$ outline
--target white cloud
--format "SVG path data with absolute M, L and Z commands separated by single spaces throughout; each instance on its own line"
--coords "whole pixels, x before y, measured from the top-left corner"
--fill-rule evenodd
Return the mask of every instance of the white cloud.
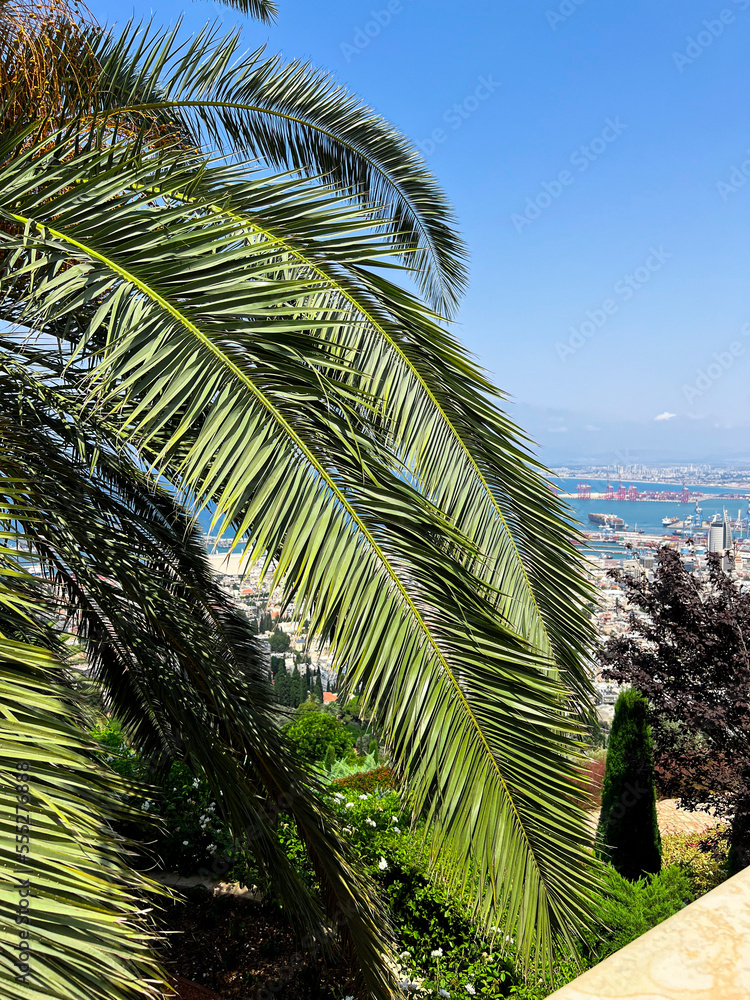
M 561 426 L 556 427 L 551 427 L 547 430 L 552 433 L 567 433 L 569 428 Z
M 597 426 L 590 424 L 585 425 L 585 430 L 591 432 L 596 432 L 600 430 Z
M 676 414 L 668 411 L 665 411 L 654 418 L 655 421 L 668 421 L 677 416 Z

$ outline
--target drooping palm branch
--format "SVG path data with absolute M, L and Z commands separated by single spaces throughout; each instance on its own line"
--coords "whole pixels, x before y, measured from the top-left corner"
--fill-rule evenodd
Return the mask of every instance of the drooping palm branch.
M 129 460 L 112 448 L 109 428 L 81 419 L 81 402 L 33 377 L 19 365 L 0 365 L 0 415 L 14 414 L 17 424 L 12 433 L 5 433 L 3 463 L 30 485 L 34 517 L 16 511 L 28 557 L 39 563 L 57 600 L 57 609 L 85 645 L 94 680 L 100 684 L 108 704 L 143 751 L 155 757 L 183 759 L 208 780 L 227 822 L 272 878 L 301 940 L 329 955 L 338 939 L 330 933 L 330 922 L 294 871 L 274 834 L 274 819 L 281 810 L 291 814 L 318 874 L 339 941 L 361 958 L 366 981 L 375 995 L 387 992 L 390 976 L 380 948 L 388 940 L 387 923 L 367 879 L 354 869 L 347 850 L 312 781 L 276 727 L 264 657 L 244 615 L 231 607 L 210 574 L 200 536 L 171 498 Z M 106 983 L 106 965 L 97 974 Z
M 503 917 L 528 959 L 534 945 L 542 956 L 584 918 L 590 887 L 584 818 L 568 805 L 575 762 L 565 688 L 556 679 L 555 662 L 513 608 L 523 590 L 504 592 L 503 568 L 512 580 L 520 556 L 509 548 L 483 553 L 441 511 L 413 489 L 394 449 L 395 427 L 366 419 L 380 400 L 335 374 L 346 360 L 331 350 L 339 331 L 353 326 L 353 315 L 332 302 L 329 288 L 267 234 L 259 235 L 234 208 L 255 184 L 258 202 L 281 212 L 278 182 L 261 178 L 249 184 L 226 169 L 204 166 L 199 177 L 182 156 L 145 159 L 113 148 L 84 156 L 86 181 L 80 184 L 81 164 L 50 153 L 48 194 L 39 188 L 39 157 L 30 152 L 8 165 L 4 178 L 11 218 L 25 227 L 24 237 L 4 240 L 17 283 L 8 287 L 16 303 L 26 298 L 26 320 L 38 327 L 69 322 L 79 344 L 97 352 L 90 392 L 109 418 L 126 418 L 123 426 L 163 475 L 234 522 L 257 556 L 272 555 L 314 632 L 331 641 L 351 683 L 361 683 L 389 732 L 416 804 L 464 862 L 471 856 L 491 890 L 477 896 L 477 912 L 487 924 Z M 325 217 L 321 189 L 292 186 L 289 213 Z M 488 579 L 469 571 L 487 557 L 498 560 Z M 88 320 L 80 307 L 88 296 L 100 303 Z M 570 588 L 580 604 L 585 591 L 572 577 Z M 586 637 L 571 627 L 571 642 Z
M 242 50 L 240 30 L 221 33 L 218 25 L 208 26 L 186 42 L 179 24 L 166 31 L 131 23 L 115 36 L 91 24 L 86 31 L 71 32 L 62 13 L 55 45 L 57 63 L 70 67 L 54 89 L 59 101 L 48 110 L 58 125 L 70 125 L 82 116 L 85 126 L 111 130 L 121 137 L 141 125 L 149 131 L 151 143 L 175 142 L 195 148 L 205 147 L 242 160 L 258 158 L 272 168 L 292 170 L 307 176 L 325 176 L 367 209 L 410 265 L 415 280 L 438 308 L 453 311 L 466 282 L 466 248 L 456 229 L 452 208 L 418 150 L 401 132 L 330 77 L 310 65 L 267 56 L 262 48 L 249 53 Z M 24 116 L 35 106 L 35 90 L 22 87 Z M 8 51 L 18 45 L 12 30 L 5 30 Z M 36 67 L 37 55 L 32 46 L 30 61 Z M 55 0 L 53 7 L 66 9 L 63 0 Z M 23 60 L 14 59 L 23 78 Z M 71 76 L 77 85 L 64 85 Z
M 132 869 L 111 824 L 138 815 L 123 802 L 137 790 L 98 762 L 92 741 L 83 735 L 83 715 L 49 624 L 44 593 L 19 562 L 13 539 L 18 519 L 28 522 L 39 519 L 27 484 L 9 464 L 5 445 L 12 433 L 3 420 L 3 455 L 0 461 L 0 525 L 5 543 L 0 548 L 0 992 L 4 996 L 27 1000 L 43 996 L 63 1000 L 76 996 L 128 1000 L 136 995 L 157 998 L 160 971 L 152 950 L 158 936 L 145 899 L 165 894 L 159 885 Z
M 257 53 L 232 66 L 238 41 L 209 29 L 180 50 L 177 31 L 155 36 L 129 29 L 118 40 L 91 28 L 72 43 L 77 65 L 97 81 L 83 102 L 75 92 L 62 96 L 57 122 L 73 139 L 42 130 L 35 119 L 0 148 L 1 319 L 22 320 L 53 339 L 65 369 L 54 372 L 88 402 L 69 421 L 83 427 L 95 416 L 123 448 L 134 447 L 175 489 L 229 517 L 254 559 L 275 558 L 277 579 L 311 619 L 314 633 L 330 641 L 351 685 L 361 683 L 390 735 L 414 806 L 431 820 L 436 841 L 474 865 L 478 917 L 517 936 L 523 957 L 544 958 L 586 921 L 592 871 L 582 816 L 568 803 L 576 760 L 574 707 L 586 698 L 587 590 L 559 508 L 513 427 L 491 399 L 496 393 L 435 315 L 385 276 L 384 267 L 410 260 L 435 302 L 450 306 L 462 280 L 462 248 L 453 244 L 445 200 L 405 139 L 308 67 L 283 67 Z M 91 640 L 92 655 L 115 697 L 138 739 L 167 745 L 210 712 L 223 781 L 238 789 L 233 823 L 239 831 L 255 796 L 267 794 L 260 750 L 254 761 L 262 777 L 239 774 L 231 762 L 252 717 L 224 715 L 238 688 L 237 651 L 225 645 L 223 665 L 193 665 L 211 699 L 171 703 L 154 669 L 129 688 L 116 655 L 176 657 L 171 634 L 142 619 L 101 656 L 108 631 L 72 584 L 84 568 L 57 537 L 37 540 Z M 345 927 L 375 991 L 387 992 L 368 893 Z M 206 140 L 229 152 L 292 168 L 291 176 L 209 165 L 198 148 Z M 135 565 L 117 545 L 119 582 L 135 608 L 147 597 L 129 584 Z M 341 911 L 345 860 L 328 872 L 332 912 Z M 49 364 L 44 339 L 36 349 L 16 349 L 13 357 L 29 366 Z M 204 609 L 187 602 L 182 622 L 204 622 Z M 284 866 L 269 837 L 262 842 L 267 864 Z M 333 831 L 326 826 L 311 848 L 324 856 Z M 317 917 L 300 897 L 301 925 Z

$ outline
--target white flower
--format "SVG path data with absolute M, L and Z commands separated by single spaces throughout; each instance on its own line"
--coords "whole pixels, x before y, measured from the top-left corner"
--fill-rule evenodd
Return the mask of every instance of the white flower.
M 187 846 L 189 845 L 189 841 L 188 840 L 184 840 L 183 842 L 183 846 Z
M 150 802 L 148 801 L 144 801 L 142 807 L 146 812 L 150 809 Z
M 354 803 L 350 802 L 347 802 L 345 807 L 348 809 L 350 809 L 354 807 Z
M 399 954 L 399 958 L 403 960 L 404 960 L 410 957 L 411 955 L 410 951 L 406 950 Z
M 196 778 L 195 777 L 192 783 L 194 788 L 198 788 L 199 786 L 199 780 Z
M 366 818 L 365 821 L 367 824 L 374 828 L 378 827 L 377 826 L 376 822 L 370 818 Z
M 401 832 L 400 828 L 396 826 L 396 827 L 393 828 L 394 832 L 398 834 L 401 834 Z
M 348 995 L 348 996 L 343 999 L 345 1000 L 355 1000 L 355 999 L 352 995 Z
M 465 988 L 468 994 L 472 995 L 472 996 L 476 994 L 476 990 L 472 984 L 465 984 Z
M 431 952 L 431 957 L 436 958 L 444 957 L 443 956 L 443 952 L 442 948 L 439 948 L 432 951 Z
M 378 865 L 379 869 L 383 871 L 387 870 L 388 864 L 385 858 L 382 856 Z M 442 951 L 439 953 L 442 954 Z
M 366 801 L 368 797 L 366 794 L 360 794 L 359 796 L 360 800 Z
M 207 849 L 209 853 L 213 854 L 216 850 L 217 849 L 215 844 L 212 844 L 208 845 Z
M 440 988 L 438 991 L 440 997 L 446 998 L 450 998 L 451 994 L 447 990 Z

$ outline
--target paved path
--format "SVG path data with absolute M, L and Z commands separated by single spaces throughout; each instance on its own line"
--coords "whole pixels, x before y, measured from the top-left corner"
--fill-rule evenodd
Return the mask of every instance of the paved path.
M 665 799 L 657 802 L 657 816 L 661 835 L 670 835 L 684 833 L 695 833 L 700 834 L 720 824 L 718 820 L 712 815 L 706 812 L 691 812 L 677 807 L 678 799 Z M 592 811 L 589 814 L 592 833 L 595 834 L 598 823 L 598 813 Z
M 664 835 L 687 833 L 696 833 L 700 834 L 720 824 L 718 820 L 709 813 L 700 811 L 692 812 L 677 808 L 678 799 L 667 799 L 657 802 L 657 813 L 660 832 Z

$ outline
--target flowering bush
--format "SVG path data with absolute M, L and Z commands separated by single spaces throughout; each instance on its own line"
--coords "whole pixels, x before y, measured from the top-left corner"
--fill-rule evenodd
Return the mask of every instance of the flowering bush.
M 345 835 L 361 861 L 381 886 L 401 947 L 399 977 L 403 987 L 413 997 L 479 997 L 489 1000 L 506 996 L 513 978 L 511 962 L 492 947 L 491 941 L 483 939 L 458 895 L 451 892 L 444 870 L 432 874 L 429 869 L 429 852 L 424 829 L 411 830 L 398 794 L 377 780 L 383 768 L 357 776 L 360 781 L 333 782 L 329 789 L 329 800 L 340 816 Z M 359 787 L 375 789 L 373 793 L 358 791 Z
M 354 793 L 373 793 L 382 788 L 395 788 L 395 778 L 390 768 L 385 765 L 337 779 L 333 782 L 334 786 L 343 790 L 348 790 Z
M 701 835 L 688 833 L 673 835 L 665 835 L 662 839 L 662 850 L 663 864 L 680 866 L 689 879 L 696 896 L 703 895 L 723 882 L 729 875 L 728 864 L 729 840 L 727 828 L 720 827 Z
M 132 804 L 142 812 L 142 822 L 149 827 L 142 839 L 149 844 L 147 849 L 160 868 L 184 874 L 194 874 L 208 869 L 214 876 L 253 885 L 259 878 L 254 860 L 243 852 L 236 849 L 208 783 L 195 777 L 184 764 L 173 763 L 166 775 L 155 775 L 133 749 L 129 747 L 118 724 L 111 721 L 92 733 L 102 748 L 104 761 L 121 776 L 143 783 L 146 789 L 144 796 L 133 800 Z M 135 831 L 122 831 L 132 835 Z

